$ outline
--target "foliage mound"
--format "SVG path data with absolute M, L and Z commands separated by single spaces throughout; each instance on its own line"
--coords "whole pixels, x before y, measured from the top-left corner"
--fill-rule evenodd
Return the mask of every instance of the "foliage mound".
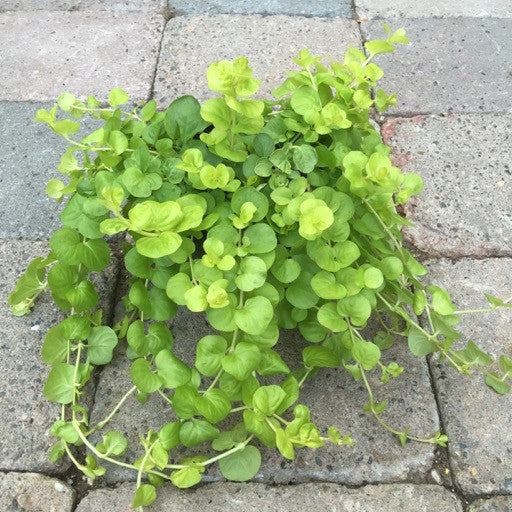
M 383 74 L 372 58 L 408 41 L 403 29 L 391 33 L 387 27 L 387 39 L 366 42 L 366 53 L 350 47 L 341 62 L 330 60 L 327 66 L 303 49 L 294 60 L 298 67 L 273 93 L 274 100 L 250 99 L 260 87 L 244 57 L 212 64 L 207 73 L 209 88 L 221 95 L 202 104 L 189 95 L 174 100 L 166 111 L 157 111 L 155 100 L 125 111 L 128 96 L 120 89 L 112 90 L 107 108 L 90 96 L 85 103 L 65 92 L 51 110 L 38 110 L 36 118 L 71 143 L 58 168 L 69 180 L 50 179 L 46 192 L 51 198 L 68 201 L 60 217 L 64 226 L 52 235 L 49 255 L 34 259 L 8 299 L 14 315 L 28 314 L 37 296 L 47 288 L 66 318 L 46 333 L 41 356 L 51 368 L 43 393 L 49 400 L 62 404 L 62 414 L 50 429 L 58 439 L 49 456 L 55 461 L 66 454 L 90 480 L 105 474 L 104 462 L 118 464 L 138 472 L 133 507 L 149 505 L 156 497 L 156 488 L 168 480 L 182 489 L 198 483 L 207 467 L 215 462 L 226 479 L 248 481 L 259 471 L 261 444 L 274 449 L 293 461 L 297 449 L 353 444 L 351 437 L 334 426 L 316 425 L 307 406 L 300 404 L 300 390 L 320 369 L 340 367 L 365 384 L 370 399 L 364 409 L 404 444 L 408 439 L 446 446 L 447 436 L 438 431 L 426 440 L 413 436 L 407 427 L 389 426 L 381 417 L 387 402 L 374 400 L 367 373 L 380 372 L 383 383 L 405 371 L 395 362 L 383 364 L 380 354 L 398 341 L 419 358 L 437 351 L 441 359 L 465 375 L 477 369 L 498 393 L 508 392 L 512 361 L 502 355 L 498 371 L 488 369 L 494 360 L 470 341 L 464 349 L 453 350 L 460 315 L 444 288 L 424 285 L 417 279 L 427 271 L 402 244 L 400 227 L 411 224 L 395 209 L 423 189 L 421 177 L 395 167 L 368 113 L 396 104 L 396 97 L 375 86 Z M 135 461 L 122 458 L 129 442 L 122 433 L 107 429 L 109 421 L 133 394 L 141 403 L 154 393 L 161 395 L 163 409 L 172 409 L 167 425 L 140 438 L 144 454 Z M 128 357 L 133 385 L 105 419 L 92 426 L 83 402 L 94 368 L 111 362 L 115 349 L 118 358 Z M 105 325 L 91 274 L 108 268 L 112 252 L 105 238 L 123 233 L 123 257 L 128 275 L 123 317 L 113 327 Z M 180 305 L 207 318 L 213 333 L 187 342 L 195 346 L 195 363 L 191 368 L 173 353 L 173 336 L 168 325 Z M 292 371 L 280 355 L 286 347 L 279 330 L 297 328 L 306 342 L 301 367 Z M 79 119 L 86 115 L 103 122 L 101 127 L 78 141 L 72 136 L 80 129 Z M 509 306 L 508 302 L 487 295 L 490 305 L 480 311 Z M 182 449 L 208 444 L 202 456 L 196 447 L 190 456 L 182 457 Z M 366 325 L 374 317 L 380 328 L 369 335 Z

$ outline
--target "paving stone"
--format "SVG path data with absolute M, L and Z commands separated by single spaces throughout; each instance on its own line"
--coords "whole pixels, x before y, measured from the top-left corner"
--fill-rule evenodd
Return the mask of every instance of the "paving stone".
M 389 109 L 388 114 L 412 114 L 453 112 L 458 113 L 512 112 L 512 81 L 509 74 L 512 68 L 512 19 L 481 18 L 423 19 L 408 19 L 393 18 L 385 20 L 392 28 L 404 27 L 412 44 L 408 46 L 401 45 L 395 53 L 380 56 L 375 60 L 384 70 L 384 78 L 378 83 L 389 93 L 397 93 L 398 105 Z M 385 34 L 381 19 L 360 24 L 365 40 L 382 38 Z
M 133 100 L 147 99 L 150 94 L 164 19 L 157 13 L 61 12 L 11 12 L 0 14 L 0 60 L 2 64 L 0 71 L 0 100 L 25 101 L 53 101 L 66 90 L 82 98 L 92 94 L 105 101 L 111 88 L 118 87 L 124 88 Z
M 234 14 L 275 14 L 328 17 L 335 16 L 351 17 L 352 13 L 351 5 L 351 1 L 347 0 L 323 0 L 319 2 L 311 2 L 307 0 L 263 0 L 259 1 L 251 0 L 203 0 L 199 2 L 195 0 L 169 0 L 168 4 L 171 11 L 178 15 L 187 14 L 200 14 L 204 13 L 217 14 L 221 13 Z
M 151 508 L 152 512 L 163 512 L 171 509 L 177 512 L 198 512 L 207 509 L 213 512 L 271 512 L 296 510 L 300 503 L 300 510 L 308 510 L 312 512 L 395 512 L 399 510 L 403 512 L 428 512 L 435 510 L 446 512 L 462 512 L 462 508 L 456 496 L 440 486 L 407 484 L 367 486 L 356 489 L 351 489 L 333 484 L 321 483 L 312 483 L 288 486 L 271 486 L 249 483 L 213 483 L 194 490 L 180 490 L 167 486 L 159 489 L 157 499 Z M 106 512 L 128 512 L 133 491 L 133 485 L 124 484 L 115 489 L 102 489 L 93 491 L 86 496 L 77 507 L 76 512 L 95 512 L 99 510 Z
M 34 473 L 14 473 L 0 473 L 0 509 L 3 512 L 72 512 L 75 496 L 75 492 L 71 487 L 57 479 Z
M 7 11 L 36 11 L 40 10 L 49 11 L 66 11 L 87 10 L 94 11 L 98 10 L 119 11 L 154 11 L 161 12 L 166 6 L 166 0 L 66 0 L 2 0 L 0 7 L 0 12 Z
M 393 148 L 392 160 L 405 171 L 419 173 L 424 181 L 424 190 L 420 195 L 411 199 L 404 209 L 416 227 L 404 229 L 405 238 L 417 248 L 431 255 L 442 255 L 451 257 L 470 256 L 482 257 L 512 255 L 512 185 L 511 175 L 512 149 L 512 121 L 509 116 L 486 115 L 417 116 L 389 120 L 381 127 L 385 142 Z
M 434 360 L 432 364 L 444 426 L 449 437 L 449 454 L 455 483 L 468 495 L 488 493 L 508 493 L 512 492 L 512 399 L 512 394 L 500 396 L 486 386 L 482 375 L 476 374 L 469 378 Z M 444 287 L 453 295 L 454 302 L 459 309 L 487 307 L 484 292 L 507 299 L 512 293 L 512 259 L 496 259 L 476 260 L 464 259 L 457 261 L 433 260 L 427 265 L 430 270 L 429 281 Z M 494 356 L 505 354 L 510 357 L 512 349 L 512 333 L 510 326 L 512 316 L 510 310 L 501 309 L 490 313 L 475 315 L 464 315 L 458 329 L 463 333 L 463 339 L 456 342 L 455 348 L 461 347 L 470 339 Z
M 239 56 L 247 56 L 255 76 L 263 81 L 258 95 L 266 96 L 286 78 L 285 71 L 297 68 L 292 59 L 299 50 L 308 47 L 313 54 L 329 55 L 340 58 L 348 46 L 360 46 L 359 30 L 355 21 L 339 18 L 327 19 L 279 16 L 241 15 L 199 15 L 173 18 L 167 25 L 165 30 L 155 84 L 155 98 L 161 104 L 165 105 L 171 102 L 175 97 L 186 94 L 192 94 L 201 100 L 217 95 L 207 89 L 206 71 L 209 64 L 222 59 L 233 59 Z
M 48 329 L 62 320 L 62 315 L 47 293 L 40 296 L 32 313 L 23 317 L 13 317 L 6 302 L 8 295 L 14 287 L 15 281 L 34 257 L 48 254 L 48 247 L 46 242 L 0 240 L 0 416 L 1 420 L 0 425 L 0 470 L 35 471 L 53 473 L 61 473 L 69 466 L 69 462 L 62 458 L 56 465 L 48 460 L 48 452 L 55 440 L 47 431 L 60 412 L 60 406 L 45 400 L 42 391 L 48 372 L 48 368 L 41 359 L 40 353 L 43 339 Z M 96 274 L 95 282 L 103 302 L 105 319 L 111 314 L 109 305 L 116 264 L 101 274 Z
M 301 402 L 311 407 L 313 420 L 321 427 L 336 425 L 342 432 L 351 433 L 357 444 L 353 447 L 326 446 L 316 450 L 300 449 L 294 462 L 286 461 L 274 450 L 262 449 L 262 467 L 255 480 L 262 482 L 283 484 L 311 480 L 320 480 L 354 484 L 360 484 L 367 481 L 380 482 L 403 480 L 415 476 L 424 480 L 433 460 L 433 449 L 430 445 L 410 443 L 402 450 L 396 439 L 361 410 L 367 400 L 366 391 L 361 383 L 356 383 L 343 371 L 325 370 L 304 386 Z M 379 399 L 387 398 L 389 403 L 388 420 L 400 427 L 411 426 L 411 430 L 422 436 L 431 436 L 438 428 L 436 407 L 424 361 L 411 355 L 403 343 L 389 350 L 386 359 L 394 357 L 408 369 L 399 379 L 384 385 L 378 381 L 378 376 L 372 377 L 372 384 Z M 146 433 L 149 428 L 158 429 L 165 423 L 173 420 L 172 411 L 157 393 L 142 406 L 131 396 L 107 427 L 126 433 L 133 449 L 127 453 L 127 459 L 133 461 L 141 455 L 138 445 L 138 435 Z M 129 375 L 129 361 L 123 356 L 119 356 L 114 363 L 105 368 L 100 377 L 91 418 L 93 424 L 105 418 L 132 385 Z M 194 361 L 195 346 L 199 338 L 211 332 L 203 316 L 181 312 L 173 324 L 176 353 L 190 364 Z M 304 342 L 291 330 L 281 338 L 284 348 L 278 349 L 292 369 L 298 367 Z M 109 484 L 136 479 L 136 473 L 128 469 L 109 466 L 103 480 Z M 205 476 L 206 482 L 222 479 L 216 466 L 212 465 Z M 189 451 L 183 448 L 183 452 L 174 455 L 176 460 Z M 236 415 L 231 415 L 232 422 L 238 422 Z M 198 448 L 202 453 L 207 449 Z
M 467 512 L 512 512 L 512 496 L 496 496 L 494 497 L 486 498 L 477 500 L 470 505 Z
M 512 1 L 508 0 L 445 0 L 442 2 L 419 2 L 415 0 L 380 0 L 377 2 L 374 0 L 355 0 L 355 6 L 356 12 L 359 18 L 381 18 L 390 17 L 411 18 L 434 17 L 492 17 L 505 18 L 512 17 Z
M 64 178 L 57 170 L 61 156 L 69 145 L 64 139 L 51 131 L 49 127 L 33 120 L 38 109 L 42 108 L 49 109 L 54 105 L 49 103 L 0 102 L 0 131 L 3 135 L 0 141 L 0 238 L 22 238 L 47 240 L 60 225 L 59 214 L 66 203 L 58 203 L 53 199 L 49 198 L 45 192 L 46 184 L 50 178 Z M 78 139 L 95 129 L 98 122 L 80 120 L 83 129 L 73 137 Z

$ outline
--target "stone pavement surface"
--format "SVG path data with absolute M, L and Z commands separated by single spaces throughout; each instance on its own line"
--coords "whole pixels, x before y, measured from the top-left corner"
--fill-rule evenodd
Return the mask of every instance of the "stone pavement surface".
M 210 61 L 246 54 L 263 83 L 261 94 L 266 95 L 292 65 L 290 58 L 301 47 L 339 57 L 348 44 L 360 48 L 367 38 L 383 35 L 382 22 L 406 28 L 413 44 L 379 60 L 387 74 L 383 84 L 388 92 L 398 92 L 399 105 L 378 120 L 397 165 L 425 177 L 425 192 L 406 208 L 416 226 L 404 232 L 407 243 L 422 253 L 431 271 L 429 279 L 452 290 L 460 308 L 484 306 L 484 291 L 507 298 L 512 287 L 512 191 L 511 187 L 512 37 L 512 0 L 479 0 L 431 2 L 416 0 L 328 0 L 315 2 L 271 0 L 1 0 L 0 14 L 0 376 L 0 511 L 126 512 L 130 509 L 134 475 L 115 471 L 89 489 L 84 481 L 73 490 L 67 482 L 76 483 L 67 463 L 51 464 L 46 456 L 52 441 L 47 429 L 59 411 L 42 397 L 41 386 L 48 372 L 38 355 L 45 330 L 59 321 L 60 315 L 47 298 L 40 301 L 31 317 L 12 318 L 4 302 L 17 277 L 31 258 L 45 252 L 49 236 L 58 224 L 58 216 L 44 192 L 44 183 L 54 175 L 63 147 L 59 139 L 31 121 L 37 109 L 67 90 L 81 97 L 94 93 L 103 101 L 112 87 L 123 86 L 135 100 L 155 98 L 162 106 L 184 92 L 207 98 L 205 70 Z M 490 392 L 478 378 L 467 380 L 434 359 L 427 362 L 411 357 L 402 345 L 397 347 L 397 358 L 407 361 L 408 374 L 385 386 L 392 417 L 425 435 L 441 426 L 451 438 L 447 450 L 409 443 L 403 450 L 359 408 L 365 400 L 362 388 L 334 370 L 326 370 L 307 385 L 305 402 L 316 404 L 315 415 L 321 425 L 335 424 L 359 441 L 356 447 L 302 452 L 292 464 L 265 450 L 263 467 L 252 484 L 225 483 L 214 469 L 208 476 L 210 483 L 188 492 L 166 487 L 151 510 L 276 511 L 296 510 L 297 506 L 314 511 L 367 512 L 429 512 L 512 512 L 512 401 Z M 493 354 L 512 353 L 510 315 L 500 312 L 468 319 L 463 324 L 464 339 L 475 339 Z M 98 419 L 129 386 L 125 362 L 119 360 L 101 372 L 90 413 Z M 131 402 L 113 419 L 115 427 L 128 432 L 138 422 L 148 428 L 170 420 L 161 402 L 155 399 L 136 409 Z M 176 337 L 184 358 L 192 357 L 184 342 L 206 334 L 204 319 L 181 314 L 175 321 Z M 107 308 L 114 308 L 117 261 L 98 279 Z M 288 361 L 293 365 L 301 340 L 290 334 Z

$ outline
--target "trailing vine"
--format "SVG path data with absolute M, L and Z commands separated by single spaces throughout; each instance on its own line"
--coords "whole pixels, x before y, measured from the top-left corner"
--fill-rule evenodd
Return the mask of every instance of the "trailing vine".
M 49 400 L 62 404 L 61 416 L 50 428 L 57 441 L 49 454 L 53 462 L 66 454 L 90 480 L 105 474 L 104 461 L 132 469 L 137 475 L 133 508 L 149 505 L 156 497 L 156 488 L 168 480 L 181 489 L 197 484 L 208 465 L 217 464 L 227 480 L 248 481 L 258 472 L 261 460 L 259 445 L 275 448 L 292 461 L 298 448 L 353 444 L 352 438 L 331 425 L 324 436 L 305 405 L 298 403 L 301 388 L 322 368 L 343 368 L 366 387 L 369 399 L 365 409 L 403 444 L 411 440 L 446 446 L 448 436 L 438 431 L 423 440 L 405 428 L 390 425 L 381 418 L 387 402 L 376 402 L 367 373 L 379 372 L 384 383 L 405 371 L 395 362 L 384 365 L 380 355 L 398 339 L 406 338 L 409 350 L 418 357 L 434 353 L 460 373 L 482 372 L 488 385 L 499 393 L 509 392 L 512 361 L 501 355 L 496 370 L 493 358 L 470 341 L 463 350 L 451 347 L 461 335 L 454 327 L 464 314 L 511 307 L 510 301 L 486 295 L 490 306 L 477 310 L 457 310 L 446 290 L 420 282 L 426 270 L 402 244 L 401 226 L 412 225 L 395 210 L 423 188 L 420 175 L 404 173 L 390 162 L 390 150 L 370 121 L 370 110 L 386 111 L 397 99 L 376 86 L 383 73 L 372 59 L 408 41 L 403 28 L 392 33 L 386 25 L 387 39 L 366 42 L 364 52 L 350 47 L 341 63 L 329 59 L 328 67 L 304 49 L 294 60 L 298 67 L 273 93 L 274 100 L 251 99 L 260 87 L 244 57 L 213 63 L 207 73 L 209 87 L 220 95 L 201 104 L 189 95 L 177 99 L 164 111 L 158 111 L 154 100 L 133 108 L 119 108 L 130 100 L 122 89 L 111 90 L 108 108 L 90 95 L 85 103 L 65 92 L 51 110 L 39 110 L 35 117 L 69 142 L 58 169 L 68 180 L 50 179 L 46 193 L 57 201 L 68 200 L 61 216 L 63 227 L 51 236 L 49 255 L 32 260 L 8 299 L 14 315 L 25 315 L 47 288 L 66 318 L 45 335 L 41 357 L 51 368 L 43 393 Z M 120 459 L 129 444 L 121 433 L 108 429 L 109 422 L 132 394 L 142 403 L 155 392 L 178 418 L 140 439 L 145 454 L 130 463 Z M 133 385 L 103 420 L 92 426 L 83 402 L 85 389 L 96 367 L 110 363 L 115 349 L 127 355 Z M 111 257 L 108 236 L 124 235 L 123 257 L 129 277 L 123 317 L 112 327 L 104 324 L 91 274 L 108 268 Z M 206 316 L 213 333 L 196 340 L 195 366 L 189 367 L 173 353 L 173 336 L 167 324 L 180 306 Z M 281 355 L 280 329 L 297 329 L 308 343 L 302 352 L 303 368 L 291 372 Z M 175 449 L 209 443 L 217 455 L 180 457 Z M 103 121 L 103 126 L 78 141 L 75 136 L 85 115 Z M 381 327 L 371 338 L 364 331 L 371 316 Z M 240 419 L 234 428 L 222 431 L 222 421 L 233 414 Z M 76 456 L 73 446 L 85 446 L 87 454 L 83 459 Z M 91 434 L 102 433 L 101 442 L 92 443 Z

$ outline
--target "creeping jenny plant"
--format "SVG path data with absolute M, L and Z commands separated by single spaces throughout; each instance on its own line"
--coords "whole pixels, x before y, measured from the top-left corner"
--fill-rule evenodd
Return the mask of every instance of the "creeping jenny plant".
M 369 110 L 385 111 L 397 99 L 378 88 L 371 92 L 384 72 L 372 61 L 377 54 L 394 51 L 396 43 L 409 43 L 403 29 L 392 34 L 386 26 L 388 39 L 366 42 L 366 53 L 351 47 L 341 62 L 324 63 L 304 49 L 294 60 L 298 67 L 273 93 L 274 100 L 249 99 L 260 86 L 244 57 L 212 64 L 207 71 L 209 87 L 220 95 L 201 104 L 189 95 L 174 100 L 166 111 L 158 112 L 154 100 L 128 111 L 119 106 L 130 100 L 121 89 L 113 89 L 106 109 L 92 96 L 84 103 L 65 92 L 51 110 L 38 110 L 36 118 L 71 143 L 58 168 L 69 180 L 49 180 L 47 194 L 58 201 L 69 198 L 60 218 L 64 226 L 50 238 L 50 254 L 32 261 L 9 298 L 14 315 L 28 314 L 37 296 L 49 287 L 55 303 L 69 316 L 46 333 L 41 356 L 51 368 L 43 393 L 50 400 L 62 404 L 62 415 L 50 428 L 57 441 L 50 453 L 53 462 L 66 454 L 90 480 L 105 473 L 104 461 L 130 468 L 138 473 L 133 508 L 148 505 L 156 498 L 156 488 L 168 480 L 182 489 L 198 483 L 207 467 L 216 462 L 225 478 L 241 482 L 252 478 L 259 471 L 261 444 L 276 449 L 293 461 L 296 450 L 329 444 L 348 445 L 354 441 L 334 426 L 316 425 L 308 408 L 300 403 L 300 389 L 322 368 L 342 367 L 365 386 L 370 400 L 364 409 L 401 441 L 413 440 L 446 446 L 447 436 L 438 431 L 426 440 L 413 436 L 406 427 L 388 425 L 380 416 L 387 403 L 374 400 L 367 373 L 379 372 L 384 383 L 405 370 L 396 363 L 382 364 L 381 352 L 402 336 L 410 351 L 419 357 L 436 352 L 453 368 L 466 374 L 478 370 L 498 393 L 507 393 L 512 372 L 512 361 L 503 355 L 496 370 L 487 369 L 494 360 L 470 341 L 464 349 L 453 350 L 460 315 L 446 290 L 436 286 L 425 287 L 418 278 L 427 272 L 401 243 L 400 226 L 411 224 L 395 210 L 422 189 L 422 179 L 414 173 L 403 174 L 389 159 L 390 150 L 369 120 Z M 132 394 L 142 403 L 153 393 L 161 395 L 162 407 L 173 408 L 175 419 L 140 439 L 145 453 L 136 461 L 120 459 L 128 445 L 124 435 L 107 429 L 109 421 Z M 92 426 L 82 399 L 95 367 L 110 363 L 114 351 L 131 360 L 130 373 L 133 385 L 106 418 Z M 104 237 L 126 233 L 123 248 L 128 290 L 123 300 L 125 315 L 112 327 L 103 324 L 98 295 L 89 276 L 109 266 L 110 249 Z M 196 347 L 195 365 L 191 368 L 173 353 L 173 336 L 167 324 L 179 305 L 206 316 L 213 333 L 188 341 Z M 279 330 L 295 328 L 307 342 L 301 369 L 292 372 L 280 355 Z M 102 127 L 78 141 L 73 138 L 84 115 L 105 121 Z M 181 447 L 201 445 L 218 453 L 183 457 Z M 379 322 L 380 330 L 370 338 L 364 329 L 371 316 Z M 512 305 L 488 295 L 489 306 L 481 312 Z M 234 428 L 222 428 L 227 417 L 233 420 Z M 57 108 L 71 116 L 57 118 Z M 92 434 L 103 436 L 95 445 Z

